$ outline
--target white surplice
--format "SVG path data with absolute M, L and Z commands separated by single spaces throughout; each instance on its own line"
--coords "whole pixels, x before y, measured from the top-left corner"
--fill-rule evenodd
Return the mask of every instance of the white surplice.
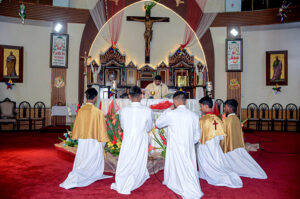
M 212 139 L 207 141 L 203 144 L 199 143 L 197 149 L 198 159 L 199 173 L 199 177 L 206 180 L 210 184 L 217 186 L 225 186 L 233 188 L 241 188 L 243 185 L 242 181 L 237 173 L 233 172 L 229 164 L 226 159 L 221 147 L 220 146 L 220 141 L 223 140 L 223 136 L 217 136 Z
M 67 189 L 78 187 L 84 187 L 89 185 L 98 180 L 113 177 L 111 176 L 103 175 L 104 170 L 104 166 L 103 143 L 99 142 L 94 139 L 78 139 L 78 148 L 76 153 L 75 160 L 73 166 L 73 170 L 69 174 L 67 178 L 60 186 L 61 187 Z
M 252 178 L 261 179 L 267 179 L 267 176 L 265 172 L 244 148 L 238 148 L 234 150 L 226 153 L 225 156 L 226 159 L 230 165 L 232 170 L 238 174 L 240 176 Z
M 263 179 L 267 179 L 267 176 L 265 172 L 251 156 L 246 150 L 245 148 L 241 147 L 225 153 L 225 157 L 228 162 L 230 165 L 231 169 L 235 172 L 240 176 L 252 178 Z M 229 117 L 236 114 L 232 113 L 227 116 Z
M 177 194 L 181 195 L 185 199 L 195 199 L 200 198 L 204 195 L 201 190 L 197 171 L 197 167 L 195 150 L 195 146 L 194 144 L 198 142 L 200 138 L 199 118 L 196 114 L 189 110 L 183 105 L 180 105 L 176 109 L 165 111 L 157 120 L 155 125 L 159 128 L 168 127 L 167 144 L 167 148 L 164 171 L 164 184 L 173 191 Z
M 149 173 L 147 169 L 148 151 L 148 132 L 151 131 L 154 126 L 153 119 L 153 114 L 151 109 L 136 102 L 130 103 L 132 104 L 121 109 L 120 118 L 121 126 L 124 132 L 124 135 L 122 143 L 116 171 L 115 179 L 115 183 L 111 184 L 111 188 L 122 194 L 130 194 L 131 191 L 141 186 L 149 177 Z

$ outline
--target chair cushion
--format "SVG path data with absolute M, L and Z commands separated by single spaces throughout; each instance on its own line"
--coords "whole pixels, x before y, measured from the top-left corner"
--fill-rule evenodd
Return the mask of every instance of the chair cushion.
M 14 112 L 14 103 L 10 102 L 4 102 L 0 104 L 1 114 L 2 119 L 4 117 L 10 118 L 8 117 L 12 118 L 15 117 Z

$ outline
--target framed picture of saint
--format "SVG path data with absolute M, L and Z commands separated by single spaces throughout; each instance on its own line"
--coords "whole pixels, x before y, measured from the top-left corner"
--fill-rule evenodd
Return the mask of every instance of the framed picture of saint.
M 22 83 L 23 81 L 23 47 L 19 46 L 0 45 L 0 82 L 7 82 L 11 79 L 14 83 L 17 82 Z
M 286 50 L 284 51 L 267 51 L 266 54 L 266 85 L 277 85 L 275 84 L 282 85 L 288 85 L 288 51 Z

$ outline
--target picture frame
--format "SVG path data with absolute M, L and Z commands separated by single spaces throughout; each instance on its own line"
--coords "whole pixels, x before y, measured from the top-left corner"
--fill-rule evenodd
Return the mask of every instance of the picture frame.
M 266 51 L 266 85 L 270 86 L 278 84 L 279 85 L 288 85 L 288 52 L 287 50 L 283 50 L 281 51 Z
M 243 39 L 226 39 L 226 72 L 243 72 Z
M 69 41 L 69 35 L 67 34 L 51 33 L 50 52 L 50 67 L 53 68 L 68 68 L 68 61 Z
M 23 56 L 24 48 L 21 46 L 1 45 L 0 46 L 0 82 L 7 82 L 11 79 L 14 83 L 22 83 L 23 81 Z

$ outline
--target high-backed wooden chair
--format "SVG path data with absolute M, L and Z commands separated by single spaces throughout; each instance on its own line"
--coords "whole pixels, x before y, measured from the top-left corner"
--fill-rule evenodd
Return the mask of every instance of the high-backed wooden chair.
M 258 130 L 259 128 L 259 110 L 257 105 L 253 103 L 250 103 L 247 107 L 247 118 L 248 118 L 247 122 L 247 126 L 248 128 L 250 127 L 252 123 L 254 123 L 256 128 L 255 130 Z
M 17 120 L 16 117 L 16 102 L 10 100 L 9 98 L 5 98 L 4 100 L 0 102 L 0 130 L 2 129 L 2 125 L 5 124 L 13 124 L 13 129 L 16 129 Z
M 39 101 L 34 104 L 34 117 L 32 119 L 33 129 L 36 129 L 36 125 L 41 125 L 41 127 L 44 127 L 45 126 L 46 114 L 46 108 L 44 103 L 40 101 Z
M 292 125 L 293 124 L 295 124 L 295 131 L 299 130 L 297 128 L 299 120 L 299 116 L 298 112 L 297 107 L 295 104 L 289 103 L 291 104 L 286 105 L 285 114 L 286 115 L 285 118 L 285 131 L 288 131 L 289 129 L 288 127 Z
M 224 101 L 221 99 L 216 99 L 216 103 L 219 110 L 220 115 L 222 115 L 224 110 Z
M 268 132 L 270 129 L 271 123 L 272 121 L 270 115 L 269 106 L 265 103 L 261 103 L 259 106 L 259 130 L 265 130 L 263 129 L 264 123 L 266 123 Z
M 276 124 L 279 123 L 280 125 L 280 130 L 283 131 L 284 129 L 284 125 L 285 121 L 283 117 L 283 106 L 281 105 L 282 104 L 276 103 L 272 105 L 271 109 L 272 117 L 271 116 L 272 122 L 272 131 L 276 130 L 275 129 Z
M 19 104 L 19 112 L 17 122 L 17 126 L 19 130 L 21 125 L 26 125 L 26 124 L 28 125 L 28 129 L 31 130 L 31 107 L 29 103 L 30 102 L 24 101 Z

